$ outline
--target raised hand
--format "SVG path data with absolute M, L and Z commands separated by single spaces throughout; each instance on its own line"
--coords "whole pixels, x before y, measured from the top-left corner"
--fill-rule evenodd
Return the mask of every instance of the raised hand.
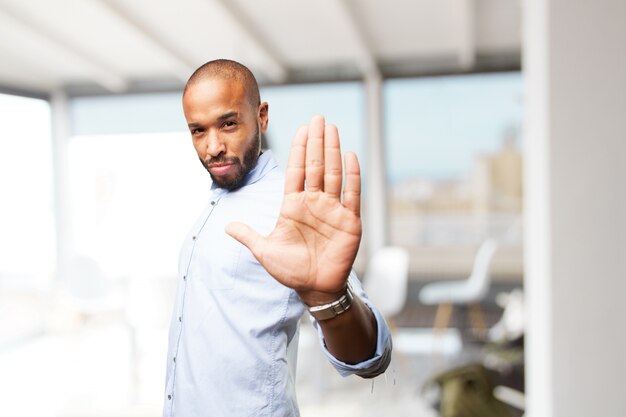
M 356 155 L 348 152 L 345 156 L 345 184 L 344 182 L 339 138 L 336 126 L 326 125 L 323 116 L 314 116 L 308 127 L 300 127 L 293 140 L 286 172 L 284 199 L 275 229 L 265 238 L 249 227 L 240 223 L 230 223 L 225 231 L 246 246 L 270 274 L 281 283 L 296 290 L 307 305 L 316 305 L 335 300 L 345 289 L 346 282 L 358 250 L 362 233 L 360 214 L 360 199 L 361 185 L 359 164 Z

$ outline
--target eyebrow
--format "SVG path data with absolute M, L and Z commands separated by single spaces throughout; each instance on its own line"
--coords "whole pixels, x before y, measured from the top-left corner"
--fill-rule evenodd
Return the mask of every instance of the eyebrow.
M 231 118 L 231 117 L 238 116 L 238 113 L 234 111 L 222 115 L 217 118 L 221 121 Z
M 229 112 L 219 116 L 217 120 L 222 121 L 238 115 L 238 112 L 234 111 L 233 112 Z M 190 122 L 192 123 L 188 123 L 188 127 L 191 128 L 199 127 L 202 125 L 198 122 Z

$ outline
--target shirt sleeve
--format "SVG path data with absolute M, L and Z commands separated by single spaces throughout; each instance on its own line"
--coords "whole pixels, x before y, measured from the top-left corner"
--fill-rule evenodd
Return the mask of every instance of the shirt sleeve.
M 375 317 L 377 325 L 377 341 L 375 354 L 368 360 L 355 364 L 348 364 L 337 359 L 327 350 L 323 336 L 322 330 L 316 320 L 311 315 L 310 318 L 313 326 L 317 332 L 320 344 L 324 353 L 340 375 L 345 377 L 354 374 L 364 378 L 373 378 L 385 372 L 391 360 L 392 346 L 392 340 L 389 328 L 381 313 L 370 302 L 358 278 L 353 270 L 348 278 L 354 295 L 359 297 L 370 309 Z

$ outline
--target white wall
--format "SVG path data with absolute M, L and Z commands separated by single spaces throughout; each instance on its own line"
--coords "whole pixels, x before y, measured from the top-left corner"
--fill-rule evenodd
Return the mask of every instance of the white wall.
M 525 4 L 525 48 L 524 53 L 527 109 L 526 224 L 526 287 L 530 318 L 527 345 L 527 410 L 529 416 L 582 417 L 626 416 L 626 3 L 622 0 L 584 1 L 552 0 L 527 0 Z

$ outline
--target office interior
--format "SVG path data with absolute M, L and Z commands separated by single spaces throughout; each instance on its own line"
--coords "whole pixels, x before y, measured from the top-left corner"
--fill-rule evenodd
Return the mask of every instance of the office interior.
M 622 294 L 626 294 L 626 194 L 622 191 L 626 176 L 626 62 L 622 40 L 626 38 L 626 3 L 616 0 L 580 4 L 551 0 L 447 0 L 438 2 L 329 0 L 314 3 L 246 0 L 185 2 L 100 0 L 5 1 L 0 2 L 0 101 L 0 191 L 3 203 L 0 213 L 0 361 L 3 407 L 11 416 L 157 416 L 162 410 L 168 323 L 174 296 L 178 250 L 188 228 L 207 202 L 210 181 L 192 148 L 181 110 L 181 87 L 195 68 L 211 58 L 226 57 L 246 63 L 259 78 L 262 99 L 270 103 L 270 125 L 263 143 L 284 166 L 292 134 L 318 112 L 338 126 L 344 151 L 356 151 L 363 167 L 363 241 L 354 267 L 373 301 L 384 311 L 393 330 L 394 356 L 387 373 L 373 380 L 339 377 L 322 356 L 306 316 L 301 322 L 297 377 L 298 399 L 303 416 L 446 416 L 453 383 L 464 370 L 486 370 L 490 397 L 506 405 L 505 416 L 626 416 L 623 352 L 626 348 Z

